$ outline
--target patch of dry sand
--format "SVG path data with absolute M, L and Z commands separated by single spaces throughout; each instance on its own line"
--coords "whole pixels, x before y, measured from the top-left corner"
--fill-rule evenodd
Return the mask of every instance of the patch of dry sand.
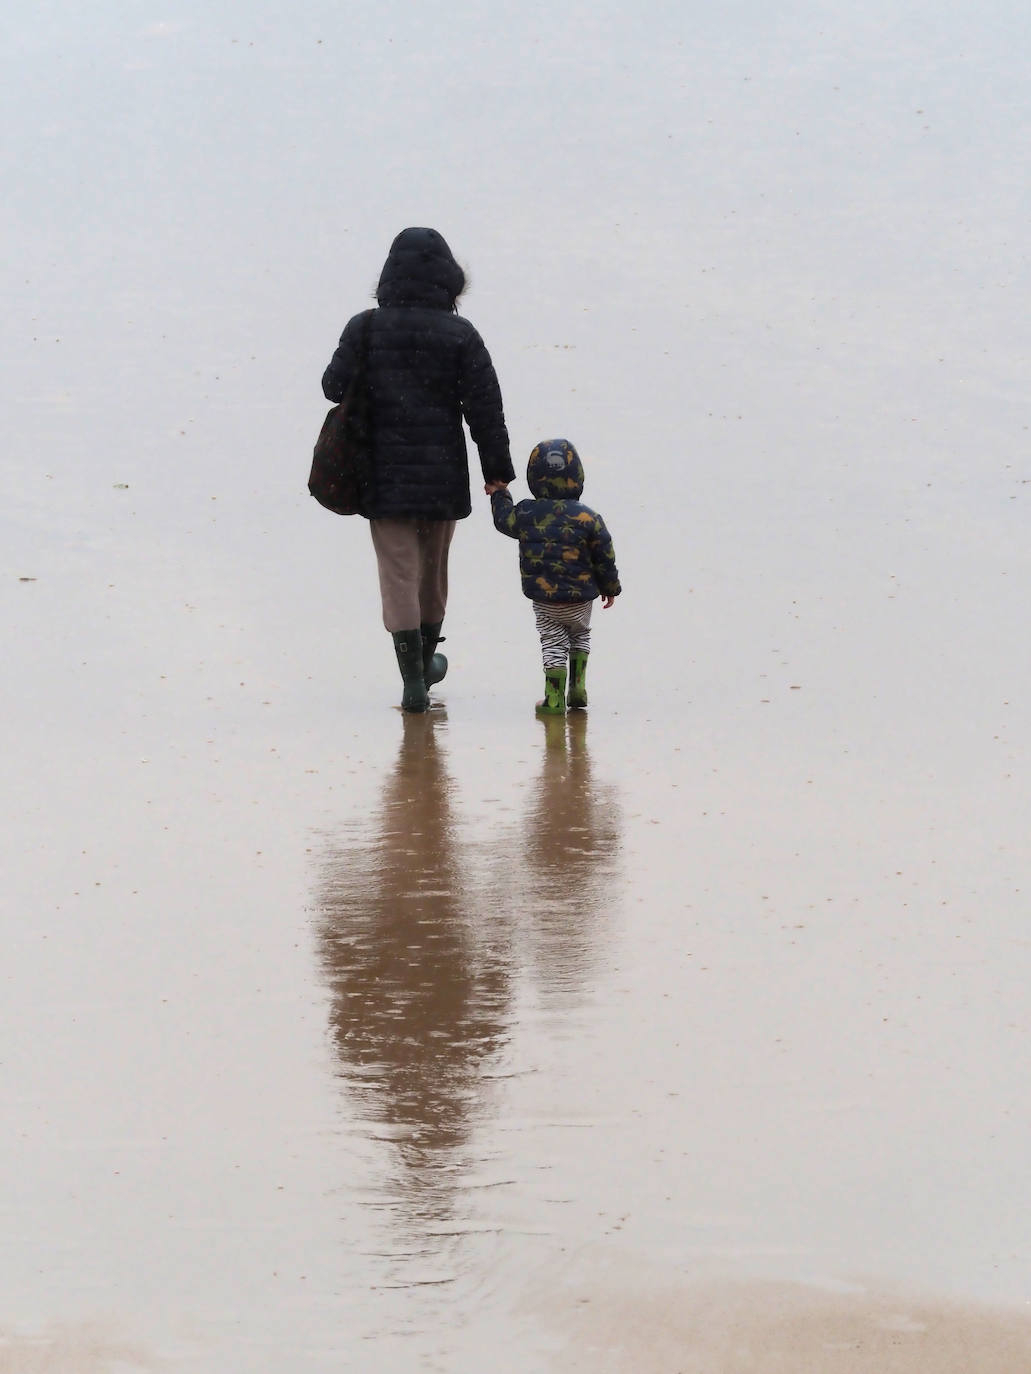
M 828 1292 L 793 1282 L 720 1282 L 647 1295 L 610 1292 L 570 1295 L 575 1314 L 570 1319 L 569 1344 L 557 1366 L 571 1373 L 590 1370 L 595 1374 L 712 1374 L 1027 1374 L 1031 1369 L 1031 1318 L 1019 1311 L 887 1294 Z
M 142 1374 L 160 1369 L 159 1363 L 137 1346 L 119 1338 L 98 1322 L 78 1322 L 52 1327 L 33 1335 L 0 1330 L 0 1374 Z

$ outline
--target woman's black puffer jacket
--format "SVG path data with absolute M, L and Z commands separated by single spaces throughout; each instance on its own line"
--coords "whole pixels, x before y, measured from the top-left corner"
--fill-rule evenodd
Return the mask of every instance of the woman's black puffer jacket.
M 477 448 L 485 481 L 512 481 L 514 476 L 499 384 L 487 348 L 471 323 L 453 312 L 465 278 L 442 235 L 429 228 L 404 229 L 392 245 L 376 291 L 379 307 L 350 319 L 323 378 L 324 395 L 333 403 L 343 400 L 355 371 L 364 322 L 369 318 L 368 386 L 370 392 L 373 478 L 364 513 L 371 518 L 414 516 L 443 520 L 466 518 L 472 509 L 463 416 Z

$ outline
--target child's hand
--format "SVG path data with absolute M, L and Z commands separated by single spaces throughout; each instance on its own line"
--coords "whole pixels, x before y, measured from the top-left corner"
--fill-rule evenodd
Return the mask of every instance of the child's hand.
M 613 606 L 615 598 L 608 595 L 603 597 L 603 609 L 608 609 Z
M 502 481 L 493 481 L 485 484 L 484 488 L 485 494 L 490 495 L 499 490 L 507 490 L 509 483 Z

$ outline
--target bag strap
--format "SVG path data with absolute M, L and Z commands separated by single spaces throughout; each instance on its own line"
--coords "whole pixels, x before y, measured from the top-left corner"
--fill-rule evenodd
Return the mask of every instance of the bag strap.
M 372 317 L 376 309 L 371 309 L 366 315 L 362 325 L 357 352 L 357 370 L 356 375 L 360 377 L 364 386 L 367 381 L 367 374 L 370 348 Z
M 357 408 L 352 405 L 352 414 L 356 409 L 361 419 L 356 418 L 361 437 L 357 447 L 356 459 L 358 466 L 360 490 L 366 500 L 375 489 L 375 448 L 372 393 L 369 384 L 369 362 L 372 327 L 372 318 L 376 309 L 371 309 L 366 315 L 362 324 L 357 347 L 357 365 L 352 385 L 352 395 L 360 398 Z
M 354 380 L 354 390 L 362 394 L 365 427 L 368 440 L 371 449 L 372 413 L 372 397 L 368 382 L 372 324 L 374 309 L 367 313 L 362 324 L 357 350 L 357 365 Z

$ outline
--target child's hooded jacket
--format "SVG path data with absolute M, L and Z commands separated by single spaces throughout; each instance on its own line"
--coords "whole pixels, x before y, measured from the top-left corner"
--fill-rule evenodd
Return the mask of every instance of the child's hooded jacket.
M 518 541 L 523 594 L 533 600 L 548 603 L 578 603 L 604 596 L 619 596 L 621 589 L 611 537 L 601 516 L 578 500 L 584 487 L 584 468 L 574 446 L 562 438 L 539 443 L 531 453 L 527 470 L 527 483 L 535 499 L 514 503 L 506 490 L 492 493 L 493 520 L 497 529 Z

